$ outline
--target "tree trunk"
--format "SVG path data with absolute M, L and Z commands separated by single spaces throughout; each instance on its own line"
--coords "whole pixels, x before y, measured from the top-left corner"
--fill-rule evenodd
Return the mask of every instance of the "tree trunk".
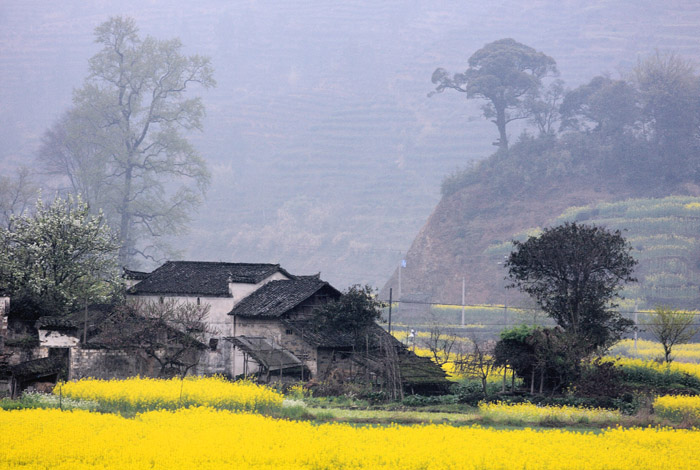
M 505 106 L 495 105 L 494 106 L 496 109 L 496 119 L 495 123 L 497 126 L 499 133 L 499 138 L 498 145 L 499 149 L 504 150 L 508 150 L 508 141 L 506 131 L 506 127 Z
M 544 367 L 542 367 L 540 377 L 540 382 L 539 393 L 541 396 L 543 392 L 544 376 L 545 376 L 544 371 Z
M 119 239 L 121 243 L 118 256 L 120 265 L 125 268 L 131 255 L 131 237 L 130 230 L 131 226 L 130 201 L 131 190 L 133 171 L 133 167 L 129 166 L 125 171 L 124 182 L 124 193 L 122 199 L 120 210 L 120 226 Z

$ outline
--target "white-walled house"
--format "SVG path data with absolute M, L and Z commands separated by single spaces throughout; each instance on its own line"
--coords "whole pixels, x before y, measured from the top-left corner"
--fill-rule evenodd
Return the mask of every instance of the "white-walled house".
M 228 263 L 220 262 L 171 261 L 150 272 L 125 271 L 127 286 L 127 302 L 188 302 L 209 307 L 205 340 L 197 338 L 196 366 L 188 372 L 199 375 L 221 374 L 230 378 L 253 374 L 264 380 L 298 380 L 319 379 L 371 367 L 359 363 L 350 335 L 341 331 L 330 331 L 315 323 L 314 308 L 341 297 L 341 293 L 318 276 L 295 276 L 276 264 Z M 120 378 L 136 375 L 149 376 L 159 373 L 154 363 L 126 350 L 110 347 L 102 327 L 109 324 L 109 318 L 121 314 L 118 305 L 91 305 L 87 314 L 83 310 L 64 317 L 56 316 L 41 317 L 32 327 L 38 334 L 38 345 L 31 353 L 38 358 L 16 365 L 12 373 L 23 382 L 17 382 L 17 390 L 45 376 L 56 377 L 61 373 L 70 380 L 83 377 Z M 385 352 L 391 350 L 397 366 L 396 376 L 407 390 L 421 390 L 425 393 L 446 386 L 444 371 L 426 358 L 421 358 L 410 352 L 378 325 L 373 325 L 371 335 Z M 172 327 L 169 334 L 178 335 L 187 334 Z
M 127 296 L 130 301 L 155 302 L 164 302 L 169 299 L 178 302 L 189 302 L 210 306 L 208 317 L 209 329 L 217 332 L 210 335 L 209 341 L 210 349 L 202 354 L 196 373 L 223 374 L 234 377 L 243 373 L 243 356 L 238 354 L 229 338 L 237 335 L 234 329 L 234 318 L 230 313 L 238 303 L 268 283 L 274 281 L 287 281 L 298 279 L 276 264 L 262 264 L 188 261 L 169 261 L 150 273 L 139 273 L 141 280 L 128 289 Z

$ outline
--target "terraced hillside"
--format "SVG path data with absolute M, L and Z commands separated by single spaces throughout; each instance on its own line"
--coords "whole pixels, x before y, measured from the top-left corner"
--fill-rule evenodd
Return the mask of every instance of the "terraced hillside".
M 659 199 L 631 199 L 619 202 L 594 204 L 580 207 L 572 207 L 551 222 L 552 226 L 567 222 L 578 222 L 606 227 L 612 230 L 620 230 L 633 247 L 633 255 L 639 263 L 634 273 L 639 282 L 628 286 L 623 292 L 626 304 L 636 304 L 640 308 L 652 308 L 656 305 L 670 305 L 682 308 L 696 308 L 700 303 L 700 198 L 673 196 Z M 484 255 L 499 259 L 511 252 L 512 245 L 509 241 L 491 245 L 484 250 Z M 518 234 L 512 238 L 523 241 L 530 235 L 536 235 L 541 228 L 537 227 Z
M 0 141 L 0 169 L 31 161 L 44 130 L 70 103 L 70 92 L 85 76 L 88 58 L 95 52 L 91 30 L 112 14 L 132 15 L 144 33 L 163 38 L 179 36 L 189 51 L 212 56 L 219 88 L 204 95 L 208 115 L 204 133 L 192 138 L 210 164 L 214 178 L 208 201 L 196 217 L 191 235 L 178 242 L 188 258 L 282 263 L 294 272 L 322 272 L 323 276 L 341 287 L 353 282 L 383 284 L 438 201 L 440 180 L 451 170 L 491 153 L 496 128 L 479 118 L 478 104 L 445 94 L 428 99 L 431 72 L 440 65 L 454 71 L 463 69 L 470 54 L 489 41 L 511 36 L 556 58 L 566 84 L 574 88 L 602 71 L 623 72 L 655 48 L 673 48 L 688 57 L 700 57 L 700 4 L 693 1 L 602 1 L 468 2 L 452 0 L 438 4 L 395 0 L 339 2 L 304 0 L 258 2 L 182 1 L 63 2 L 6 0 L 0 4 Z

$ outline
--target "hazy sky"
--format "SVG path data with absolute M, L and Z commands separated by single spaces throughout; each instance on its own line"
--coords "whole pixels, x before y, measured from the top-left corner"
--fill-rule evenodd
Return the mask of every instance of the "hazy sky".
M 690 58 L 700 58 L 700 3 L 693 1 L 520 1 L 466 2 L 373 1 L 331 2 L 318 0 L 165 2 L 161 1 L 46 1 L 4 0 L 0 8 L 0 169 L 31 163 L 43 132 L 71 104 L 71 92 L 85 78 L 88 58 L 97 51 L 91 31 L 114 14 L 134 17 L 142 32 L 161 38 L 181 37 L 188 52 L 210 55 L 219 87 L 202 95 L 208 110 L 204 133 L 190 136 L 209 163 L 215 178 L 206 203 L 197 215 L 191 236 L 180 240 L 186 258 L 280 262 L 292 271 L 317 272 L 342 287 L 352 282 L 369 282 L 379 286 L 386 280 L 439 199 L 439 184 L 447 172 L 491 153 L 496 128 L 479 117 L 478 103 L 467 103 L 462 96 L 447 93 L 427 99 L 432 71 L 439 65 L 453 71 L 463 70 L 471 53 L 490 41 L 510 36 L 554 57 L 568 86 L 576 86 L 603 72 L 624 73 L 654 48 L 673 49 Z

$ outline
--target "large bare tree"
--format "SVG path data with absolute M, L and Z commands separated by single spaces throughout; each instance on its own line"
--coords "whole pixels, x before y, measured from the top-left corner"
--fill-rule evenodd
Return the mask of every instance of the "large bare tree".
M 199 361 L 201 352 L 208 347 L 207 343 L 211 336 L 219 333 L 208 323 L 209 305 L 199 305 L 187 302 L 178 302 L 171 299 L 167 299 L 162 302 L 135 302 L 118 307 L 113 314 L 100 325 L 100 333 L 96 340 L 99 344 L 110 349 L 129 351 L 134 353 L 146 361 L 152 360 L 158 364 L 158 375 L 164 377 L 176 375 L 185 376 Z
M 192 210 L 201 202 L 210 178 L 204 161 L 185 137 L 186 131 L 201 130 L 204 107 L 199 97 L 188 97 L 186 93 L 194 86 L 208 88 L 215 85 L 209 58 L 197 55 L 185 56 L 179 39 L 161 40 L 150 37 L 141 38 L 132 18 L 113 17 L 95 29 L 95 41 L 103 48 L 89 60 L 89 74 L 82 87 L 74 91 L 73 107 L 46 132 L 39 156 L 48 172 L 64 177 L 70 191 L 82 193 L 93 209 L 101 208 L 117 232 L 122 244 L 119 256 L 121 265 L 129 265 L 138 257 L 155 260 L 168 249 L 163 237 L 179 233 L 186 228 Z

